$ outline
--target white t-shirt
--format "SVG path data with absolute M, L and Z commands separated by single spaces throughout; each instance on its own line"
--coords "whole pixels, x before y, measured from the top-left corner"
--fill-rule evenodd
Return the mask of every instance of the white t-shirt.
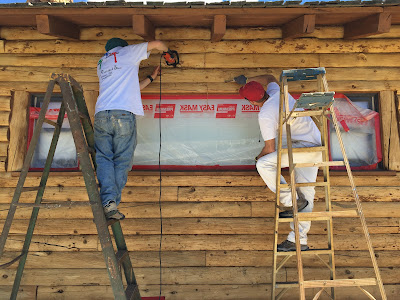
M 148 43 L 140 43 L 142 44 L 131 45 L 123 47 L 116 47 L 107 52 L 99 61 L 97 67 L 97 73 L 99 80 L 99 95 L 95 109 L 95 113 L 106 110 L 125 110 L 131 112 L 136 115 L 144 115 L 141 98 L 138 74 L 140 62 L 149 57 L 150 52 L 147 52 Z
M 279 118 L 280 88 L 278 84 L 274 82 L 268 84 L 267 91 L 269 98 L 262 106 L 258 115 L 259 125 L 264 141 L 265 141 L 277 138 L 279 127 Z M 317 145 L 321 145 L 321 137 L 320 132 L 314 122 L 310 117 L 300 117 L 295 119 L 291 125 L 292 140 L 294 141 L 311 143 Z M 289 93 L 289 108 L 292 109 L 296 101 Z M 286 126 L 283 126 L 283 144 L 286 144 Z M 304 109 L 295 109 L 300 111 Z

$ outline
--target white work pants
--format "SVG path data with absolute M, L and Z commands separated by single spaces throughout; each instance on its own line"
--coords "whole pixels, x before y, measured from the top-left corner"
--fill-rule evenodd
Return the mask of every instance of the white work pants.
M 276 193 L 277 151 L 275 151 L 262 157 L 258 160 L 256 165 L 258 172 L 268 187 L 272 192 Z M 318 167 L 308 167 L 306 168 L 295 168 L 295 179 L 296 183 L 315 182 L 317 177 Z M 301 194 L 309 203 L 305 209 L 301 212 L 311 212 L 314 204 L 315 187 L 298 187 L 296 192 Z M 322 161 L 321 153 L 294 153 L 293 156 L 294 163 L 318 162 Z M 307 244 L 307 234 L 310 229 L 311 223 L 310 221 L 299 222 L 300 242 L 303 246 Z M 283 205 L 288 207 L 292 206 L 291 188 L 280 188 L 280 201 Z M 288 154 L 282 154 L 281 167 L 284 168 L 289 167 Z M 312 147 L 317 145 L 297 142 L 293 142 L 293 148 L 304 147 Z M 286 239 L 295 243 L 295 238 L 293 222 L 291 222 L 290 225 L 292 230 Z M 287 184 L 283 176 L 281 176 L 281 184 Z

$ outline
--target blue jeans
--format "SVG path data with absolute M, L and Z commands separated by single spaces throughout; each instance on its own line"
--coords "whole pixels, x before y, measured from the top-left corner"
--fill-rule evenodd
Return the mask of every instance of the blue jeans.
M 122 110 L 108 110 L 99 112 L 95 115 L 94 128 L 94 133 L 97 168 L 97 176 L 100 188 L 100 194 L 103 206 L 107 205 L 111 201 L 115 201 L 117 205 L 120 203 L 122 190 L 127 182 L 128 173 L 132 167 L 132 160 L 136 144 L 136 122 L 135 115 L 130 112 Z

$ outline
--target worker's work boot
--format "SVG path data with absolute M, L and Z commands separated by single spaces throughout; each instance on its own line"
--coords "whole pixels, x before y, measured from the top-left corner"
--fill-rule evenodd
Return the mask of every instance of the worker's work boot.
M 306 208 L 308 204 L 308 201 L 302 197 L 299 197 L 297 200 L 298 213 L 299 212 L 300 212 Z M 286 210 L 282 212 L 279 213 L 279 217 L 282 218 L 292 218 L 293 216 L 293 211 L 292 206 L 290 210 Z
M 107 220 L 114 219 L 119 220 L 123 220 L 125 217 L 125 215 L 118 211 L 117 207 L 116 202 L 112 201 L 105 206 L 104 207 L 104 212 Z
M 277 246 L 277 251 L 280 252 L 296 251 L 296 244 L 288 240 L 286 240 L 279 244 Z M 309 247 L 306 245 L 301 245 L 301 251 L 305 251 L 309 250 Z

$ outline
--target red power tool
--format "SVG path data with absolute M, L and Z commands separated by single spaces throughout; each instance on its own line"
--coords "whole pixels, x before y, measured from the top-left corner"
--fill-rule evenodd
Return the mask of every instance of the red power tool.
M 170 66 L 176 67 L 179 63 L 179 56 L 177 51 L 168 49 L 168 51 L 163 53 L 162 55 L 165 60 L 167 65 Z

